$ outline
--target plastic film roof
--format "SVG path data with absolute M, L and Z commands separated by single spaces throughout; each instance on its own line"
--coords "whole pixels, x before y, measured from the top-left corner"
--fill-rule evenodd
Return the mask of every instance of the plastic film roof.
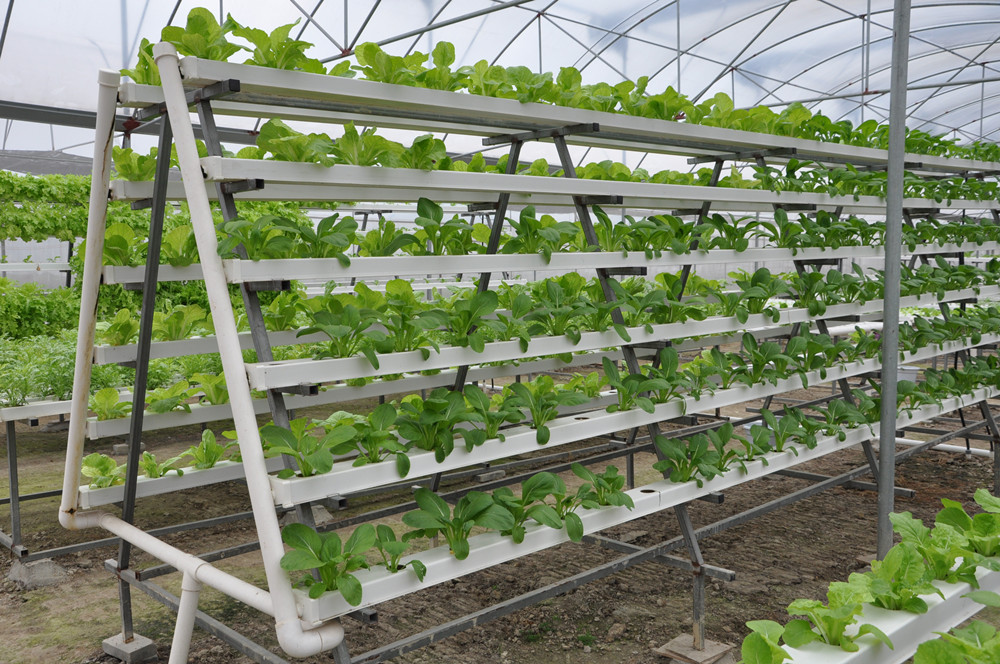
M 0 54 L 0 101 L 92 111 L 95 99 L 97 69 L 133 66 L 140 38 L 156 41 L 164 24 L 182 24 L 191 7 L 204 6 L 223 17 L 229 12 L 241 24 L 268 29 L 299 20 L 292 34 L 313 43 L 312 56 L 331 61 L 346 56 L 360 42 L 375 41 L 394 54 L 414 50 L 429 51 L 438 40 L 454 42 L 459 66 L 481 60 L 556 72 L 563 65 L 580 68 L 587 83 L 649 76 L 652 93 L 671 85 L 695 100 L 721 92 L 729 93 L 740 107 L 798 101 L 835 119 L 887 119 L 892 17 L 892 0 L 433 0 L 86 0 L 8 0 L 0 5 L 7 18 Z M 966 140 L 1000 140 L 1000 1 L 913 0 L 912 7 L 908 96 L 909 126 Z M 3 149 L 90 151 L 86 130 L 3 120 Z

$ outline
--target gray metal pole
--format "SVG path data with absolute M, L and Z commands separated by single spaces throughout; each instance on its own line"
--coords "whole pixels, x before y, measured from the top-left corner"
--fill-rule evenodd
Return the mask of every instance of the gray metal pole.
M 895 0 L 890 103 L 890 126 L 886 214 L 884 292 L 884 316 L 882 338 L 881 408 L 880 419 L 878 518 L 877 555 L 881 560 L 892 546 L 893 536 L 889 515 L 894 508 L 896 418 L 900 286 L 903 184 L 906 112 L 906 93 L 910 23 L 910 0 Z

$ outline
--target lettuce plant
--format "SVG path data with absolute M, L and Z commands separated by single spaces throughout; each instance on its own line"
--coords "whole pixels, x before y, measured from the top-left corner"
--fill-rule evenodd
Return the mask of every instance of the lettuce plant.
M 106 387 L 92 394 L 89 401 L 89 409 L 94 412 L 99 421 L 122 418 L 128 415 L 131 411 L 132 407 L 132 403 L 128 401 L 121 401 L 121 396 L 117 389 L 110 387 Z
M 303 576 L 301 583 L 308 588 L 309 597 L 317 599 L 325 592 L 337 590 L 350 605 L 357 606 L 362 602 L 362 586 L 352 572 L 368 567 L 364 554 L 374 546 L 377 538 L 375 527 L 370 524 L 364 524 L 358 527 L 344 543 L 335 532 L 320 533 L 303 524 L 293 523 L 282 528 L 282 539 L 290 548 L 281 559 L 280 564 L 285 571 L 297 571 L 316 570 L 320 579 L 315 579 L 310 575 Z
M 380 221 L 376 228 L 366 232 L 359 242 L 358 247 L 358 253 L 362 256 L 390 256 L 418 241 L 412 234 L 403 232 L 395 227 L 395 223 L 390 220 Z
M 360 309 L 350 303 L 345 304 L 333 296 L 324 299 L 325 308 L 309 312 L 312 324 L 300 330 L 296 336 L 301 336 L 318 332 L 326 334 L 330 339 L 328 343 L 320 346 L 316 353 L 317 358 L 331 357 L 336 358 L 352 357 L 360 354 L 364 356 L 375 369 L 379 368 L 379 362 L 376 352 L 376 344 L 386 341 L 387 335 L 376 327 L 378 320 L 376 312 L 369 309 Z
M 161 258 L 171 266 L 180 267 L 190 265 L 198 261 L 199 256 L 193 228 L 188 224 L 175 227 L 164 233 L 161 248 Z
M 512 394 L 505 402 L 506 407 L 515 408 L 527 413 L 530 418 L 532 428 L 536 429 L 536 440 L 541 446 L 549 441 L 551 433 L 546 423 L 558 417 L 558 407 L 580 405 L 587 402 L 587 397 L 579 392 L 557 388 L 551 376 L 543 375 L 531 383 L 513 383 L 508 386 Z
M 502 322 L 488 317 L 496 311 L 498 300 L 496 293 L 491 291 L 480 292 L 472 290 L 467 297 L 461 297 L 453 301 L 448 316 L 447 341 L 454 346 L 471 348 L 474 352 L 484 352 L 487 332 L 500 333 L 503 328 Z
M 877 627 L 869 623 L 860 624 L 856 633 L 851 635 L 846 633 L 846 628 L 856 622 L 856 617 L 862 613 L 862 605 L 852 590 L 845 593 L 846 597 L 840 595 L 841 589 L 831 588 L 828 594 L 828 604 L 815 600 L 798 599 L 791 603 L 788 608 L 788 614 L 795 616 L 805 616 L 806 619 L 794 619 L 785 625 L 783 639 L 786 644 L 794 648 L 799 647 L 813 641 L 818 641 L 839 647 L 848 652 L 855 652 L 860 648 L 854 641 L 863 634 L 871 634 L 891 649 L 893 645 L 888 637 Z
M 227 452 L 236 447 L 237 443 L 233 440 L 223 445 L 218 442 L 214 433 L 207 428 L 202 434 L 201 442 L 197 446 L 192 446 L 182 453 L 178 458 L 191 457 L 194 469 L 208 469 L 213 467 L 219 462 L 223 460 Z
M 454 450 L 455 433 L 468 436 L 467 430 L 458 430 L 455 425 L 477 419 L 475 412 L 469 409 L 462 394 L 445 388 L 436 388 L 424 399 L 415 394 L 406 396 L 401 401 L 396 422 L 397 432 L 415 448 L 434 452 L 436 461 L 441 462 Z
M 397 417 L 396 407 L 391 403 L 384 403 L 375 408 L 367 417 L 340 411 L 332 414 L 320 423 L 328 432 L 345 425 L 353 427 L 357 432 L 355 436 L 333 446 L 330 451 L 335 455 L 343 455 L 356 451 L 358 455 L 352 464 L 356 467 L 373 463 L 379 463 L 394 455 L 399 476 L 404 477 L 409 473 L 410 460 L 406 453 L 406 446 L 398 440 L 392 429 Z
M 192 394 L 188 381 L 182 380 L 170 386 L 149 390 L 146 395 L 146 408 L 149 412 L 161 414 L 177 410 L 191 413 L 191 408 L 187 400 Z
M 201 391 L 202 395 L 200 399 L 201 404 L 220 405 L 229 402 L 228 390 L 224 374 L 195 373 L 190 377 L 195 386 L 193 391 Z
M 502 443 L 506 438 L 499 430 L 504 423 L 517 423 L 521 421 L 521 414 L 519 410 L 511 405 L 501 397 L 493 399 L 489 398 L 477 385 L 467 383 L 462 392 L 467 405 L 476 416 L 472 421 L 474 425 L 479 424 L 482 428 L 477 427 L 465 435 L 467 451 L 487 440 L 497 439 Z
M 389 526 L 380 523 L 376 527 L 377 538 L 374 544 L 383 562 L 377 564 L 384 566 L 389 572 L 395 573 L 407 567 L 412 570 L 419 580 L 423 581 L 426 574 L 426 566 L 418 560 L 412 559 L 406 564 L 401 563 L 401 558 L 408 548 L 408 542 L 397 539 L 394 531 Z
M 216 227 L 223 237 L 218 244 L 218 255 L 225 257 L 240 257 L 237 248 L 242 246 L 250 260 L 289 258 L 295 257 L 296 251 L 294 236 L 287 233 L 285 227 L 289 221 L 275 215 L 265 214 L 252 221 L 240 218 L 221 222 Z
M 419 537 L 433 537 L 439 534 L 445 538 L 449 545 L 451 553 L 459 560 L 467 559 L 470 551 L 468 539 L 474 526 L 501 531 L 514 529 L 515 519 L 508 510 L 494 502 L 493 498 L 488 494 L 476 491 L 471 491 L 459 500 L 453 511 L 447 503 L 428 488 L 421 487 L 415 490 L 415 501 L 420 509 L 403 514 L 403 522 L 414 529 L 403 536 L 404 541 Z
M 184 27 L 174 26 L 164 27 L 161 32 L 161 39 L 172 43 L 181 55 L 188 55 L 207 59 L 224 61 L 243 48 L 227 41 L 226 36 L 239 26 L 229 15 L 221 26 L 211 11 L 204 8 L 194 8 L 189 13 Z
M 600 506 L 616 506 L 625 507 L 631 510 L 634 506 L 633 500 L 624 490 L 626 478 L 619 474 L 618 468 L 612 465 L 607 466 L 603 473 L 595 473 L 579 463 L 573 463 L 570 468 L 575 475 L 586 482 L 587 496 L 585 503 L 592 501 Z
M 974 497 L 976 501 L 985 511 L 970 517 L 959 502 L 942 498 L 943 509 L 936 515 L 935 524 L 950 526 L 967 539 L 966 548 L 979 555 L 989 557 L 1000 555 L 1000 499 L 995 498 L 984 489 L 978 489 Z
M 95 489 L 124 484 L 126 467 L 117 463 L 114 459 L 106 455 L 98 453 L 93 453 L 83 457 L 81 472 L 83 476 L 91 479 L 90 487 Z
M 493 491 L 493 500 L 509 512 L 513 518 L 514 524 L 512 528 L 500 532 L 504 535 L 510 535 L 516 543 L 521 543 L 526 533 L 525 525 L 529 519 L 556 529 L 563 528 L 563 520 L 552 505 L 545 501 L 551 495 L 566 495 L 565 483 L 557 475 L 547 472 L 540 472 L 525 480 L 521 486 L 521 495 L 517 496 L 506 486 Z
M 233 35 L 245 39 L 253 45 L 252 57 L 243 63 L 286 70 L 299 70 L 322 74 L 327 72 L 320 61 L 306 56 L 305 51 L 313 45 L 311 43 L 289 37 L 291 31 L 300 21 L 296 21 L 276 28 L 269 34 L 263 30 L 236 25 L 232 30 Z
M 128 309 L 123 308 L 118 310 L 114 318 L 107 322 L 102 321 L 97 324 L 98 334 L 103 343 L 113 346 L 119 346 L 129 344 L 137 337 L 139 329 L 139 321 L 132 316 L 132 312 Z
M 334 461 L 333 449 L 338 446 L 352 439 L 357 435 L 357 431 L 353 426 L 346 424 L 336 425 L 325 431 L 323 437 L 312 435 L 317 425 L 304 418 L 298 418 L 289 422 L 289 428 L 279 427 L 270 423 L 259 429 L 262 440 L 268 447 L 268 452 L 272 454 L 286 454 L 294 459 L 298 467 L 298 475 L 305 477 L 328 472 L 332 469 Z M 280 471 L 277 477 L 285 479 L 295 476 L 296 472 L 290 468 Z
M 153 321 L 153 338 L 157 340 L 168 341 L 184 340 L 206 327 L 211 328 L 211 323 L 207 322 L 209 314 L 199 304 L 190 304 L 188 305 L 174 306 L 167 312 L 154 312 Z
M 281 161 L 316 163 L 331 167 L 335 162 L 329 153 L 333 150 L 334 143 L 327 134 L 319 133 L 303 134 L 293 129 L 277 118 L 272 118 L 261 126 L 256 142 L 259 150 L 270 154 L 273 159 Z
M 183 470 L 174 466 L 177 462 L 181 460 L 182 456 L 174 457 L 163 462 L 158 462 L 153 454 L 144 450 L 139 460 L 139 467 L 145 476 L 152 479 L 163 477 L 170 472 L 175 472 L 178 477 L 183 475 Z
M 914 664 L 989 664 L 1000 660 L 1000 637 L 996 628 L 981 621 L 972 621 L 968 626 L 955 628 L 947 633 L 939 633 L 940 639 L 924 642 L 919 645 L 913 659 Z M 964 596 L 990 607 L 1000 607 L 1000 595 L 990 591 L 974 591 Z
M 615 364 L 605 356 L 602 360 L 604 372 L 608 385 L 615 389 L 618 402 L 607 407 L 607 412 L 615 412 L 629 410 L 637 407 L 648 413 L 653 413 L 655 409 L 653 401 L 646 394 L 651 391 L 666 390 L 670 387 L 666 380 L 646 376 L 642 374 L 621 373 Z

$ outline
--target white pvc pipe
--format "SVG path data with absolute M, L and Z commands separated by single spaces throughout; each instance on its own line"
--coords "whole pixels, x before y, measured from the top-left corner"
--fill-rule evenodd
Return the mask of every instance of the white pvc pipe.
M 59 516 L 60 524 L 69 529 L 104 528 L 182 571 L 193 579 L 217 589 L 269 615 L 274 615 L 269 593 L 222 571 L 195 557 L 167 544 L 115 516 L 100 512 L 78 512 L 78 493 L 85 435 L 98 295 L 102 262 L 111 162 L 111 151 L 119 76 L 117 72 L 102 70 L 99 75 L 99 93 L 96 116 L 95 149 L 88 217 L 87 246 L 85 250 L 78 338 L 74 372 L 73 398 L 70 403 L 70 414 L 63 488 Z
M 187 664 L 188 657 L 199 597 L 202 584 L 186 572 L 183 577 L 175 627 L 168 664 Z
M 120 75 L 115 71 L 101 70 L 98 77 L 99 89 L 97 106 L 93 165 L 87 229 L 78 331 L 63 487 L 59 516 L 60 525 L 68 529 L 80 528 L 75 521 L 78 506 L 77 497 L 87 420 L 97 308 L 107 211 L 114 123 Z
M 968 455 L 992 458 L 993 454 L 990 450 L 978 448 L 973 448 L 967 449 L 961 446 L 948 444 L 938 444 L 928 449 L 944 452 L 966 454 Z M 913 447 L 924 444 L 926 441 L 904 438 L 897 438 L 896 443 Z
M 279 565 L 284 552 L 278 521 L 273 502 L 250 389 L 242 356 L 222 261 L 218 254 L 215 226 L 206 192 L 182 82 L 175 47 L 162 42 L 154 46 L 153 52 L 160 74 L 169 119 L 172 129 L 213 320 L 219 347 L 246 476 L 246 483 L 254 514 L 264 567 L 273 607 L 278 641 L 284 651 L 293 657 L 308 657 L 338 646 L 343 639 L 343 629 L 337 620 L 309 630 L 302 629 L 288 575 Z

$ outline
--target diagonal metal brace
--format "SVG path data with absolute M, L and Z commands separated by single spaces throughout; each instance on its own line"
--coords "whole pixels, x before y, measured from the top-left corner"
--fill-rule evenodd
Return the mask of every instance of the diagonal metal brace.
M 787 148 L 775 148 L 760 150 L 734 151 L 734 152 L 692 157 L 687 160 L 687 163 L 692 165 L 719 161 L 741 161 L 756 160 L 768 157 L 777 156 L 794 156 L 798 154 L 798 149 L 794 147 Z
M 596 544 L 607 549 L 628 554 L 644 551 L 644 547 L 610 538 L 597 534 L 584 536 L 583 542 Z M 712 565 L 704 564 L 699 568 L 708 577 L 730 582 L 736 579 L 736 572 L 728 569 Z M 694 565 L 687 559 L 666 554 L 662 554 L 653 559 L 658 562 L 687 571 L 694 571 Z
M 523 142 L 548 138 L 553 138 L 576 134 L 599 132 L 599 123 L 583 123 L 560 127 L 519 133 L 505 134 L 483 138 L 483 145 L 488 146 L 502 145 L 515 142 Z

